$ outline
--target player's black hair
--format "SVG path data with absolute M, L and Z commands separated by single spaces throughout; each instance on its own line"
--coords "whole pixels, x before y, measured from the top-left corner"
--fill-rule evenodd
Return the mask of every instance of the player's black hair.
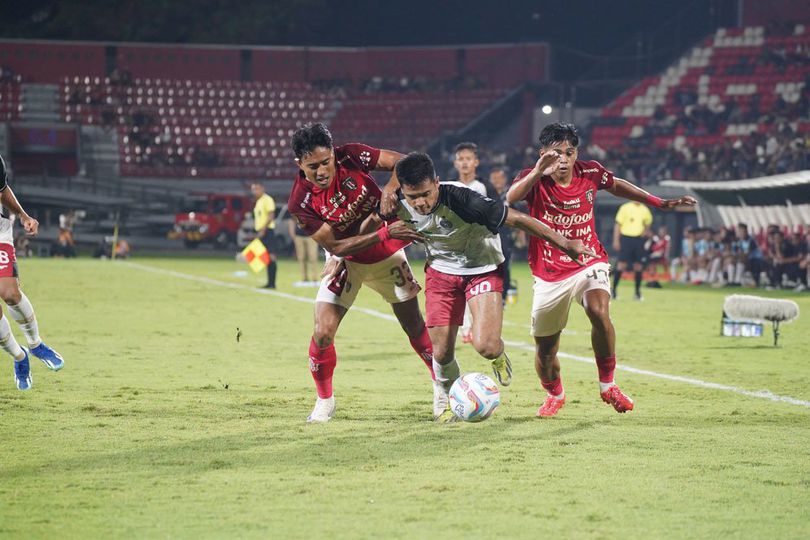
M 492 173 L 499 172 L 503 172 L 507 179 L 509 178 L 509 171 L 507 167 L 498 165 L 493 167 L 490 170 L 490 176 Z
M 330 149 L 333 148 L 333 141 L 331 133 L 325 124 L 321 123 L 307 124 L 295 131 L 291 140 L 291 144 L 295 157 L 299 159 L 312 153 L 316 148 L 321 147 Z
M 454 148 L 453 152 L 454 156 L 460 151 L 464 150 L 468 150 L 472 151 L 477 159 L 478 155 L 478 145 L 472 142 L 459 142 Z
M 579 138 L 576 127 L 572 124 L 568 123 L 557 122 L 544 127 L 539 136 L 539 143 L 541 148 L 546 148 L 556 143 L 565 142 L 569 142 L 575 149 L 579 144 Z
M 415 186 L 426 180 L 434 180 L 436 176 L 434 165 L 430 156 L 424 153 L 416 152 L 412 152 L 398 161 L 395 168 L 397 177 L 401 185 Z

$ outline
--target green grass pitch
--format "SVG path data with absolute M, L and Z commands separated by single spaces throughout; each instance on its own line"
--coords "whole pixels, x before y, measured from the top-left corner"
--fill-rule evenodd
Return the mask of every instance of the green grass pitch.
M 631 284 L 626 282 L 611 310 L 618 332 L 618 364 L 753 391 L 765 390 L 800 402 L 780 402 L 627 371 L 617 371 L 617 381 L 636 402 L 636 411 L 620 416 L 599 400 L 595 365 L 563 358 L 563 376 L 569 400 L 559 417 L 545 421 L 533 417 L 542 397 L 529 350 L 530 279 L 526 265 L 515 265 L 520 294 L 518 303 L 507 307 L 504 337 L 509 343 L 516 378 L 494 416 L 483 424 L 432 424 L 429 376 L 396 323 L 374 314 L 391 312 L 371 290 L 362 291 L 356 304 L 373 312 L 350 311 L 336 339 L 339 360 L 335 381 L 338 410 L 332 423 L 308 426 L 304 421 L 315 399 L 306 360 L 315 289 L 292 288 L 299 271 L 292 261 L 281 261 L 279 291 L 291 296 L 258 293 L 261 276 L 239 274 L 247 268 L 231 260 L 138 259 L 130 263 L 88 260 L 21 260 L 22 283 L 37 312 L 43 338 L 66 357 L 66 369 L 54 374 L 32 358 L 34 388 L 26 393 L 15 390 L 10 358 L 0 372 L 0 538 L 552 538 L 810 538 L 810 295 L 784 293 L 799 302 L 803 317 L 784 328 L 778 349 L 770 340 L 718 337 L 723 290 L 678 287 L 646 291 L 644 303 L 631 302 Z M 560 351 L 590 358 L 589 324 L 580 308 L 573 311 Z M 488 371 L 487 363 L 468 346 L 459 346 L 458 355 L 464 371 Z

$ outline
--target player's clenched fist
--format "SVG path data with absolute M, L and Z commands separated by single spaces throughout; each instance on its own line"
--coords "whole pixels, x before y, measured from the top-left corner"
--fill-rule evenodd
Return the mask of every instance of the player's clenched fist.
M 32 236 L 37 235 L 39 223 L 36 219 L 29 216 L 22 216 L 20 220 L 25 230 L 27 235 Z

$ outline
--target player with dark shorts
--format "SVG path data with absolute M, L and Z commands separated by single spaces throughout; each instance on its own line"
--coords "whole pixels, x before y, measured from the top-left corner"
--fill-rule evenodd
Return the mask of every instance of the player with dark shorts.
M 461 373 L 454 354 L 457 332 L 464 319 L 465 307 L 469 306 L 473 319 L 472 343 L 477 352 L 491 361 L 495 377 L 503 386 L 510 385 L 512 370 L 501 336 L 503 313 L 502 293 L 504 286 L 502 265 L 504 261 L 498 230 L 503 225 L 519 228 L 558 247 L 574 259 L 596 255 L 579 240 L 568 240 L 537 220 L 507 207 L 499 200 L 493 200 L 465 187 L 439 183 L 431 158 L 425 153 L 411 153 L 396 164 L 396 177 L 385 187 L 388 192 L 397 181 L 401 187 L 396 208 L 397 216 L 424 237 L 427 258 L 426 269 L 426 304 L 427 324 L 434 349 L 434 371 L 436 379 L 447 392 Z M 454 421 L 455 417 L 448 407 L 437 419 L 441 421 Z M 383 206 L 383 214 L 394 210 Z
M 617 288 L 623 273 L 630 264 L 634 272 L 635 300 L 642 300 L 641 291 L 642 273 L 647 260 L 646 235 L 654 219 L 648 207 L 636 201 L 630 201 L 622 205 L 617 212 L 615 219 L 613 242 L 613 249 L 619 252 L 618 262 L 614 274 L 614 279 L 612 293 L 613 298 L 617 298 Z
M 309 347 L 309 367 L 317 389 L 316 404 L 307 422 L 325 422 L 331 419 L 335 411 L 332 381 L 337 360 L 334 338 L 340 324 L 364 284 L 376 291 L 388 302 L 418 355 L 432 373 L 433 351 L 417 298 L 420 287 L 413 277 L 403 248 L 421 237 L 400 222 L 373 230 L 379 220 L 376 215 L 382 192 L 371 175 L 372 170 L 392 171 L 402 154 L 361 144 L 333 145 L 331 133 L 324 124 L 318 123 L 301 127 L 293 135 L 291 144 L 299 170 L 288 201 L 288 208 L 303 230 L 330 254 L 316 299 L 314 332 Z M 446 407 L 440 386 L 434 381 L 434 414 Z
M 545 126 L 540 135 L 540 157 L 533 169 L 525 169 L 518 174 L 507 195 L 507 200 L 513 204 L 526 199 L 532 216 L 547 224 L 567 238 L 581 240 L 598 255 L 581 267 L 566 254 L 545 240 L 530 237 L 529 264 L 535 279 L 532 315 L 532 330 L 536 346 L 536 370 L 548 397 L 536 414 L 540 417 L 555 416 L 565 403 L 565 395 L 560 376 L 560 363 L 557 356 L 561 332 L 566 326 L 571 303 L 576 302 L 582 305 L 592 325 L 591 340 L 598 370 L 601 399 L 621 413 L 634 409 L 634 403 L 614 383 L 615 357 L 615 331 L 609 313 L 610 293 L 608 256 L 597 236 L 594 224 L 595 197 L 599 190 L 607 190 L 617 196 L 641 202 L 663 209 L 670 209 L 682 204 L 693 205 L 697 202 L 691 197 L 663 200 L 619 178 L 595 161 L 577 160 L 579 139 L 575 127 L 570 124 L 556 123 Z

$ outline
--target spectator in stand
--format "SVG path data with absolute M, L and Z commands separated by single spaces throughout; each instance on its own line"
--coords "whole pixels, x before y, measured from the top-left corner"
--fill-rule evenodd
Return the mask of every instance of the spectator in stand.
M 810 225 L 805 230 L 804 238 L 800 245 L 799 277 L 801 281 L 796 288 L 797 291 L 802 291 L 810 289 Z
M 711 233 L 711 229 L 702 229 L 697 232 L 692 259 L 690 273 L 691 283 L 698 284 L 704 283 L 708 278 L 708 263 L 709 265 L 708 255 L 710 247 Z
M 673 259 L 671 264 L 670 271 L 673 280 L 685 283 L 690 282 L 690 267 L 694 252 L 695 233 L 691 227 L 686 227 L 681 244 L 681 248 L 679 256 Z
M 665 274 L 669 268 L 671 242 L 671 238 L 665 225 L 661 225 L 656 234 L 650 236 L 645 244 L 645 248 L 647 252 L 647 267 L 648 271 L 654 274 L 659 274 L 659 267 L 663 267 Z
M 773 255 L 772 262 L 769 272 L 769 276 L 770 286 L 774 288 L 791 288 L 796 287 L 799 277 L 799 263 L 802 258 L 798 238 L 792 234 L 786 237 L 781 229 L 777 228 L 773 234 Z
M 709 273 L 707 281 L 711 286 L 718 287 L 724 286 L 727 282 L 733 279 L 733 272 L 724 277 L 724 272 L 729 266 L 733 260 L 732 245 L 733 240 L 731 231 L 722 228 L 713 232 L 708 254 L 709 266 Z
M 732 251 L 735 256 L 735 266 L 733 277 L 729 279 L 729 285 L 734 286 L 741 286 L 744 274 L 746 271 L 750 272 L 756 286 L 759 287 L 761 277 L 764 267 L 763 254 L 757 242 L 753 237 L 749 235 L 748 226 L 744 223 L 739 223 L 737 227 L 736 238 L 732 246 Z

